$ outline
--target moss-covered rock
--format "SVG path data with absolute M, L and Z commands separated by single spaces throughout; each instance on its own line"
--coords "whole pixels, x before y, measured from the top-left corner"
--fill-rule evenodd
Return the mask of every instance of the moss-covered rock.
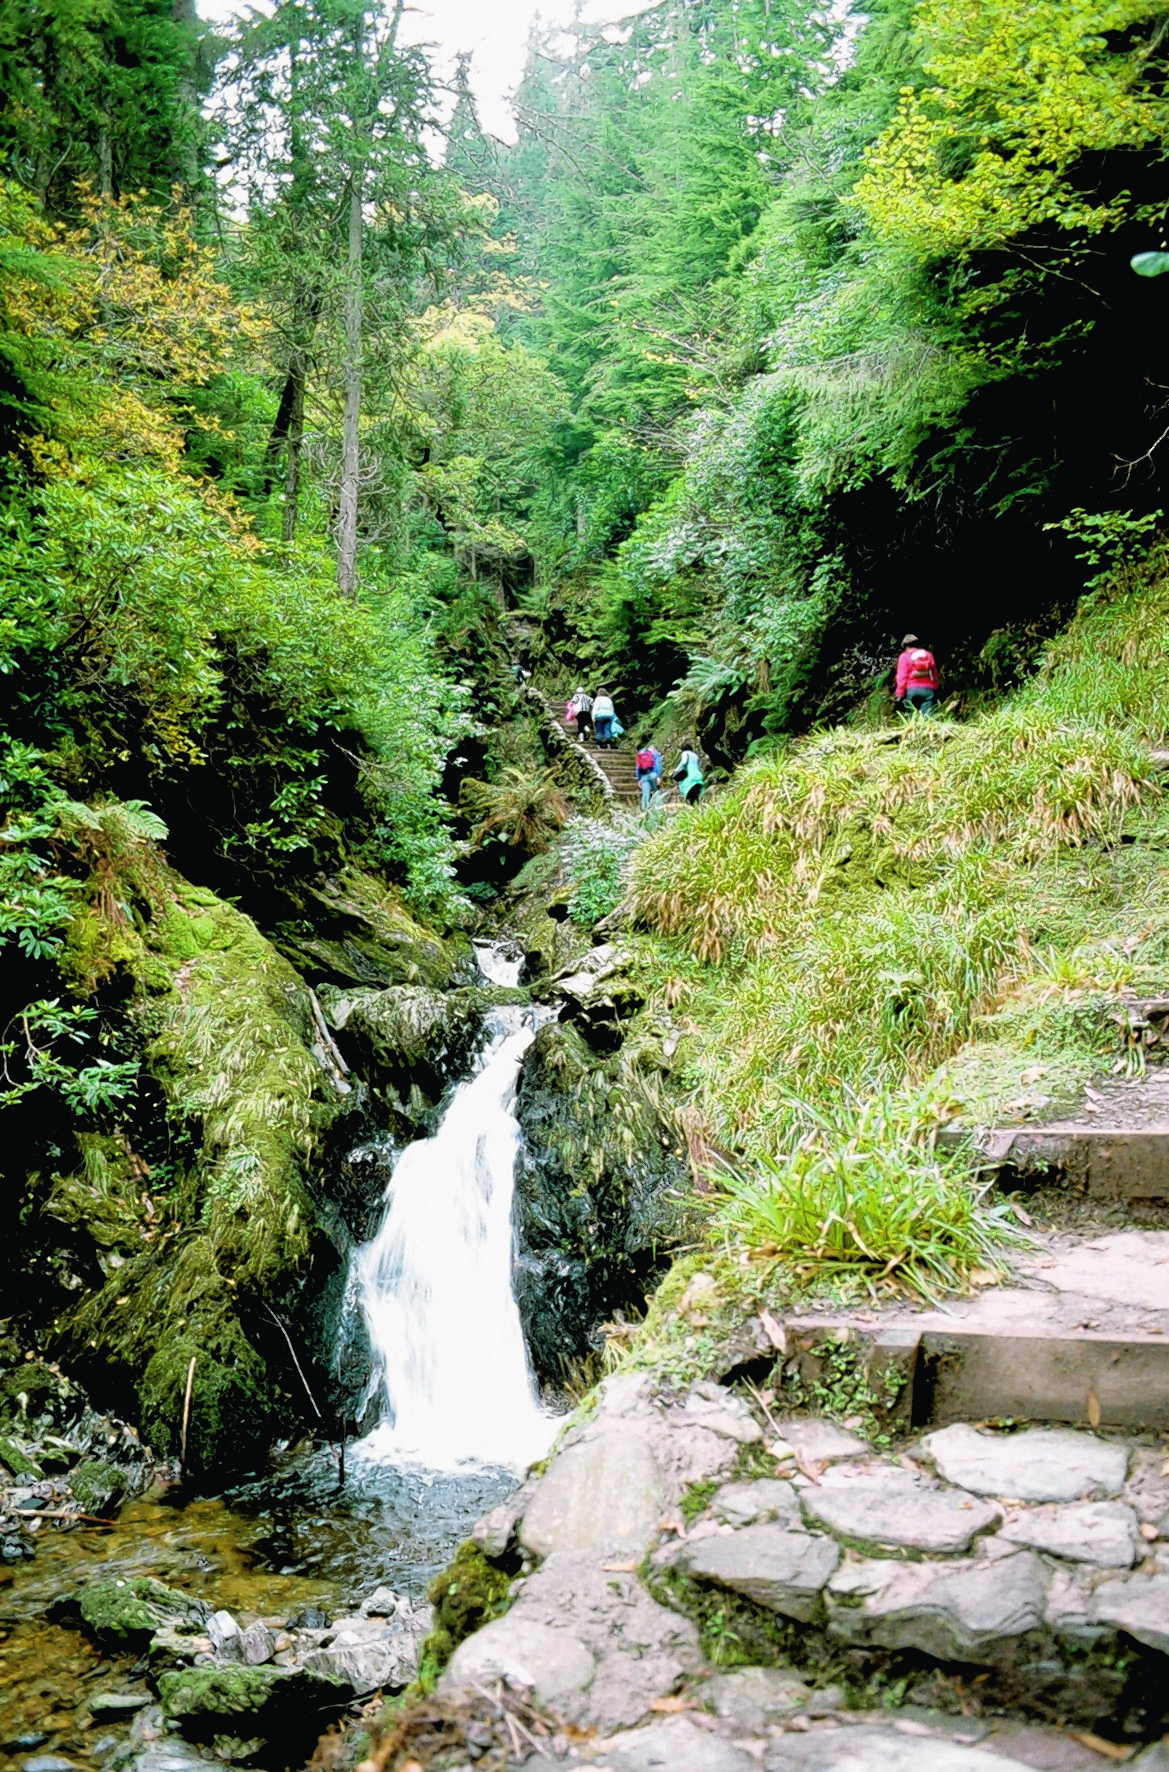
M 165 1006 L 150 1016 L 149 1060 L 175 1112 L 202 1128 L 201 1216 L 210 1226 L 217 1253 L 238 1279 L 263 1285 L 292 1275 L 308 1255 L 312 1214 L 303 1174 L 322 1124 L 340 1107 L 342 1098 L 314 1050 L 317 1040 L 307 988 L 249 918 L 211 894 L 181 882 L 164 931 L 171 959 L 179 956 L 174 931 L 180 925 L 198 941 L 199 955 L 178 965 Z
M 41 1467 L 23 1451 L 17 1442 L 9 1436 L 0 1435 L 0 1466 L 13 1477 L 33 1481 L 40 1481 L 43 1477 L 44 1473 Z
M 0 1424 L 21 1425 L 36 1422 L 59 1426 L 75 1412 L 80 1401 L 76 1388 L 62 1372 L 42 1359 L 24 1359 L 0 1376 Z
M 78 1605 L 84 1624 L 102 1644 L 123 1648 L 144 1647 L 157 1631 L 165 1627 L 197 1631 L 211 1614 L 206 1604 L 170 1588 L 151 1577 L 138 1577 L 110 1582 L 88 1584 L 78 1595 Z
M 321 1043 L 308 987 L 250 918 L 215 894 L 184 880 L 154 854 L 134 903 L 134 918 L 117 929 L 117 951 L 104 950 L 110 967 L 129 975 L 135 992 L 129 1011 L 147 1067 L 165 1100 L 182 1164 L 156 1178 L 122 1135 L 85 1135 L 74 1171 L 56 1178 L 44 1209 L 48 1217 L 68 1225 L 78 1248 L 88 1239 L 78 1270 L 108 1279 L 69 1303 L 58 1322 L 53 1346 L 99 1398 L 136 1421 L 156 1452 L 177 1453 L 187 1371 L 196 1362 L 187 1465 L 193 1472 L 250 1460 L 270 1440 L 282 1401 L 279 1372 L 270 1372 L 252 1337 L 260 1300 L 283 1301 L 301 1283 L 315 1253 L 329 1251 L 307 1180 L 320 1138 L 350 1099 Z M 70 934 L 76 979 L 85 977 L 88 933 L 79 923 Z
M 530 978 L 541 978 L 571 964 L 588 953 L 592 944 L 588 932 L 569 919 L 568 906 L 575 889 L 566 871 L 562 852 L 558 850 L 531 859 L 511 883 L 507 891 L 505 920 L 507 929 L 522 939 Z
M 470 944 L 464 937 L 442 940 L 413 919 L 393 889 L 363 870 L 353 867 L 318 883 L 304 901 L 305 918 L 297 922 L 286 921 L 274 932 L 278 947 L 315 983 L 329 982 L 382 988 L 405 983 L 439 989 L 476 977 Z
M 419 1667 L 424 1676 L 432 1678 L 445 1666 L 459 1644 L 492 1619 L 499 1616 L 508 1608 L 512 1576 L 502 1567 L 488 1559 L 478 1545 L 469 1539 L 460 1546 L 451 1562 L 430 1584 L 429 1597 L 435 1609 L 433 1628 L 423 1643 Z
M 128 1475 L 118 1467 L 102 1460 L 88 1459 L 76 1465 L 69 1478 L 69 1488 L 74 1498 L 88 1514 L 101 1516 L 118 1507 L 125 1497 L 128 1489 Z
M 222 1466 L 237 1468 L 253 1461 L 269 1443 L 281 1414 L 279 1381 L 245 1331 L 240 1319 L 238 1292 L 221 1270 L 212 1238 L 201 1234 L 176 1248 L 142 1255 L 119 1270 L 101 1291 L 84 1300 L 59 1327 L 62 1355 L 96 1393 L 114 1396 L 129 1412 L 135 1404 L 142 1438 L 156 1454 L 174 1456 L 180 1451 L 183 1406 L 190 1361 L 195 1359 L 187 1450 L 187 1470 L 197 1475 Z
M 235 1664 L 217 1664 L 175 1670 L 159 1674 L 158 1691 L 165 1716 L 180 1721 L 185 1732 L 200 1738 L 226 1732 L 230 1726 L 243 1724 L 245 1735 L 303 1731 L 308 1740 L 352 1697 L 349 1683 L 318 1671 Z

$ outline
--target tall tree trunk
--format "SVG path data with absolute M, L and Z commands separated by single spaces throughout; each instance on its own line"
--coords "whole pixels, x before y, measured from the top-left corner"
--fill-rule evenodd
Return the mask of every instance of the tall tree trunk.
M 337 583 L 343 595 L 355 599 L 357 582 L 356 562 L 359 478 L 359 430 L 361 391 L 362 299 L 362 181 L 358 167 L 354 167 L 350 185 L 347 272 L 344 300 L 344 403 L 342 445 L 342 461 L 337 532 Z
M 202 124 L 197 86 L 198 30 L 199 23 L 195 0 L 171 0 L 171 20 L 180 28 L 185 44 L 184 64 L 177 91 L 181 102 L 181 121 L 172 144 L 172 162 L 177 180 L 184 185 L 189 196 L 197 190 L 200 172 Z
M 290 546 L 295 542 L 298 516 L 301 458 L 303 438 L 306 376 L 305 355 L 298 344 L 290 373 L 293 379 L 293 394 L 288 433 L 288 448 L 284 503 L 282 515 L 282 541 Z

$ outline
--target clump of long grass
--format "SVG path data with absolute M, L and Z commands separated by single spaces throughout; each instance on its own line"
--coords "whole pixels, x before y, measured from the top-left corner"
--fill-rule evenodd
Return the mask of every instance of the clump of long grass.
M 995 852 L 1000 860 L 1025 869 L 1055 850 L 1114 835 L 1127 811 L 1151 790 L 1153 767 L 1135 735 L 1120 726 L 1067 715 L 1053 720 L 1035 703 L 1025 708 L 1009 705 L 968 726 L 918 721 L 891 745 L 870 734 L 835 731 L 783 756 L 766 758 L 741 770 L 733 790 L 651 837 L 633 860 L 628 901 L 642 921 L 660 934 L 681 938 L 700 959 L 717 962 L 736 950 L 752 955 L 773 942 L 793 919 L 856 890 L 930 884 L 966 855 Z
M 814 1125 L 785 1157 L 760 1157 L 748 1172 L 736 1165 L 720 1165 L 711 1209 L 714 1226 L 746 1246 L 756 1257 L 784 1263 L 797 1280 L 812 1284 L 851 1275 L 872 1292 L 908 1288 L 927 1296 L 962 1286 L 976 1270 L 989 1276 L 1003 1271 L 1005 1250 L 1023 1239 L 1005 1203 L 990 1205 L 964 1171 L 960 1155 L 939 1155 L 929 1134 L 934 1123 L 920 1100 L 881 1093 L 860 1104 L 851 1099 L 818 1114 Z

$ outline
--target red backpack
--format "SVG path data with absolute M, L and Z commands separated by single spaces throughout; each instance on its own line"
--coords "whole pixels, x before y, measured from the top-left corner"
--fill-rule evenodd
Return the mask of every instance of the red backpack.
M 654 766 L 654 755 L 652 749 L 642 749 L 636 755 L 636 765 L 638 770 L 651 771 Z

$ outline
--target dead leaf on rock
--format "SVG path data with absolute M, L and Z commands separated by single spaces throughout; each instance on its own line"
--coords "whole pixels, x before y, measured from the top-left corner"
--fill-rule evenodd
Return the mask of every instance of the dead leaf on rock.
M 1089 1388 L 1087 1395 L 1087 1413 L 1090 1424 L 1094 1429 L 1099 1427 L 1101 1420 L 1101 1405 L 1095 1392 Z
M 786 1353 L 787 1349 L 786 1333 L 783 1327 L 770 1312 L 764 1308 L 759 1313 L 759 1319 L 772 1346 L 780 1353 Z
M 602 1571 L 608 1573 L 636 1573 L 640 1564 L 636 1561 L 623 1561 L 621 1562 L 610 1562 L 602 1564 Z M 678 1530 L 673 1522 L 659 1522 L 660 1529 L 667 1530 Z
M 648 1709 L 652 1712 L 667 1714 L 673 1714 L 697 1708 L 696 1702 L 692 1697 L 681 1695 L 665 1695 L 653 1699 L 649 1702 Z

